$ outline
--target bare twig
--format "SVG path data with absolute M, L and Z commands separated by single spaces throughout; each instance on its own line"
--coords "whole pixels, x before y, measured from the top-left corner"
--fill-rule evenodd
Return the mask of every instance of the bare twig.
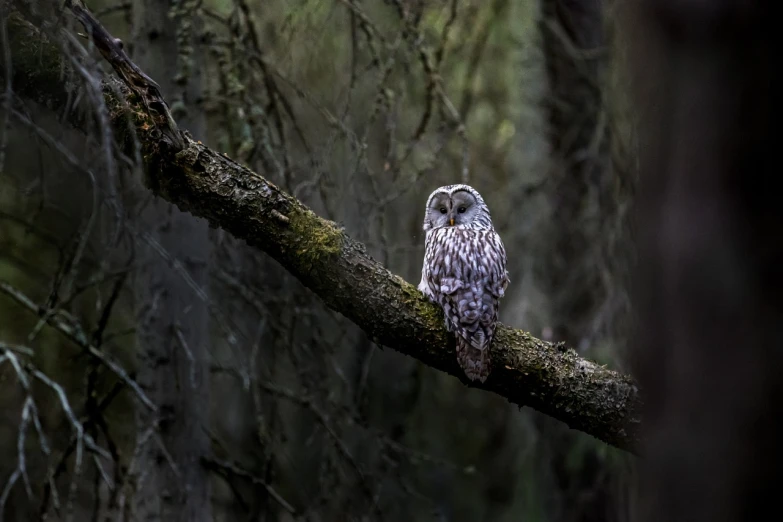
M 156 411 L 156 407 L 139 386 L 118 363 L 114 362 L 109 355 L 99 350 L 88 342 L 85 333 L 74 319 L 61 311 L 47 311 L 37 305 L 24 294 L 6 282 L 0 280 L 0 292 L 4 293 L 22 305 L 28 310 L 36 314 L 40 317 L 46 317 L 46 323 L 53 327 L 89 353 L 115 374 L 122 381 L 131 388 L 142 403 L 151 410 Z
M 236 464 L 225 460 L 221 460 L 211 457 L 202 457 L 202 463 L 208 468 L 226 474 L 232 475 L 246 479 L 255 485 L 262 486 L 277 503 L 292 515 L 297 515 L 297 510 L 286 500 L 269 484 L 261 478 L 243 469 Z

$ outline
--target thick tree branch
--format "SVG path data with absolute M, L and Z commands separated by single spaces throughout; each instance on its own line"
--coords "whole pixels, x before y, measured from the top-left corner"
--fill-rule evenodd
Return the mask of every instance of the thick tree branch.
M 442 311 L 422 297 L 416 288 L 380 265 L 366 253 L 365 248 L 332 222 L 323 219 L 263 177 L 207 147 L 184 137 L 184 149 L 159 130 L 140 98 L 114 76 L 106 76 L 104 93 L 120 143 L 127 134 L 129 117 L 135 127 L 151 189 L 160 197 L 265 251 L 331 307 L 358 325 L 378 344 L 390 347 L 460 379 L 467 385 L 492 391 L 521 406 L 529 406 L 614 446 L 631 451 L 637 446 L 642 398 L 633 379 L 579 357 L 573 350 L 537 339 L 523 331 L 500 325 L 494 342 L 492 374 L 484 384 L 468 382 L 456 362 L 453 340 L 443 327 Z M 12 51 L 14 92 L 54 109 L 64 107 L 68 95 L 62 74 L 63 61 L 57 48 L 18 15 L 12 15 L 7 26 Z M 85 115 L 67 115 L 76 126 L 83 124 Z M 102 51 L 106 41 L 96 45 Z

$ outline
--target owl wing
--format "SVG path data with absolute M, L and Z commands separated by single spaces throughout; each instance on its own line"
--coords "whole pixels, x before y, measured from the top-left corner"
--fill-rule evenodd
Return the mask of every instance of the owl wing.
M 421 280 L 417 288 L 421 292 L 431 301 L 437 304 L 441 304 L 438 297 L 440 284 L 434 280 L 437 278 L 439 282 L 440 271 L 437 259 L 441 249 L 438 246 L 444 238 L 433 232 L 428 231 L 425 238 L 425 255 L 422 270 L 422 275 Z
M 498 261 L 494 263 L 491 263 L 493 272 L 490 277 L 490 285 L 487 289 L 498 299 L 502 298 L 510 281 L 507 270 L 507 255 L 502 240 L 493 229 L 489 234 L 486 243 L 489 250 L 488 255 L 493 259 Z
M 489 350 L 495 331 L 500 300 L 508 284 L 505 249 L 500 238 L 494 230 L 473 230 L 450 227 L 436 230 L 439 237 L 432 238 L 438 248 L 433 249 L 433 263 L 429 264 L 428 286 L 445 313 L 447 328 L 457 335 L 457 357 L 460 365 L 471 380 L 486 380 L 490 370 L 490 359 Z

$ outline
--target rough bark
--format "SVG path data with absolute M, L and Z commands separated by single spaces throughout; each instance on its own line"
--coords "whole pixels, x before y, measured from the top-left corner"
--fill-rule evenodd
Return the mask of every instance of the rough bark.
M 500 325 L 494 342 L 492 374 L 484 384 L 468 382 L 456 362 L 454 342 L 444 329 L 441 310 L 421 296 L 415 287 L 389 271 L 367 254 L 363 245 L 353 239 L 335 223 L 318 217 L 310 209 L 259 175 L 189 137 L 181 150 L 155 128 L 155 123 L 117 78 L 106 76 L 106 100 L 116 125 L 119 140 L 127 139 L 127 117 L 131 118 L 139 141 L 150 187 L 157 195 L 266 252 L 331 307 L 358 325 L 377 343 L 399 351 L 462 380 L 466 385 L 492 391 L 519 405 L 531 407 L 617 447 L 633 451 L 638 443 L 641 397 L 633 379 L 579 357 L 572 349 L 540 340 L 523 331 Z M 60 66 L 56 48 L 41 39 L 35 29 L 16 17 L 9 23 L 9 34 L 12 41 L 15 91 L 55 109 L 62 106 L 66 96 L 59 76 Z M 122 100 L 112 93 L 116 90 L 125 96 Z M 43 64 L 37 56 L 47 57 Z

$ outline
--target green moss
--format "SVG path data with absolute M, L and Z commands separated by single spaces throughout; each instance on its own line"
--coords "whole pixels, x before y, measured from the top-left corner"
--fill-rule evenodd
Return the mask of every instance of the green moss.
M 399 281 L 403 302 L 416 311 L 416 315 L 422 319 L 422 322 L 429 324 L 436 328 L 440 327 L 443 322 L 443 312 L 439 307 L 429 302 L 418 289 L 418 288 L 398 276 L 393 276 Z
M 421 318 L 429 324 L 436 328 L 444 328 L 443 323 L 444 319 L 443 310 L 432 304 L 426 303 L 416 308 Z
M 289 221 L 287 225 L 296 236 L 296 253 L 298 257 L 299 264 L 309 269 L 324 258 L 330 258 L 337 255 L 342 251 L 344 235 L 335 225 L 328 221 L 321 219 L 310 210 L 300 208 L 288 215 Z

